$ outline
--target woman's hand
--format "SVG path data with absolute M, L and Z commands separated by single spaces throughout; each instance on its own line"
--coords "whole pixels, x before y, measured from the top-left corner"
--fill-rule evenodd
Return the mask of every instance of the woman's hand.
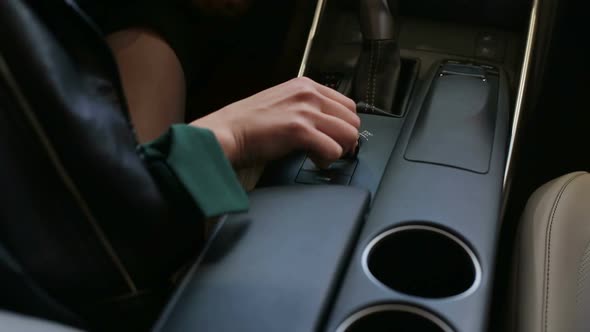
M 194 121 L 191 125 L 210 129 L 216 136 L 229 160 L 237 167 L 244 167 L 259 161 L 266 161 L 278 158 L 294 150 L 306 150 L 314 162 L 324 166 L 339 158 L 344 154 L 354 150 L 357 143 L 360 120 L 356 113 L 356 105 L 352 100 L 333 90 L 306 78 L 297 78 L 225 107 L 207 116 Z

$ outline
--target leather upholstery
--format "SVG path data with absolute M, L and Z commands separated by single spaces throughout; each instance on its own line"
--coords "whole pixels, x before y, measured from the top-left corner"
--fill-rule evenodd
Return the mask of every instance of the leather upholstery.
M 58 303 L 48 295 L 46 291 L 39 287 L 39 285 L 27 275 L 20 265 L 0 244 L 0 308 L 8 308 L 13 311 L 47 319 L 72 324 L 70 325 L 81 326 L 82 324 L 79 318 L 69 310 Z M 0 326 L 4 326 L 1 321 Z
M 561 332 L 590 331 L 590 325 L 587 315 L 590 311 L 587 301 L 590 289 L 590 173 L 578 172 L 566 175 L 548 183 L 536 191 L 530 199 L 523 215 L 519 231 L 518 240 L 515 293 L 515 332 Z
M 366 105 L 364 111 L 370 113 L 378 113 L 385 112 L 400 115 L 401 110 L 393 110 L 394 100 L 398 83 L 401 63 L 398 45 L 395 40 L 364 40 L 362 51 L 360 56 L 354 83 L 354 96 L 356 100 Z
M 389 3 L 384 0 L 363 0 L 360 4 L 360 26 L 363 38 L 363 44 L 356 70 L 354 82 L 354 96 L 364 112 L 377 114 L 384 113 L 390 113 L 400 116 L 402 111 L 393 109 L 401 67 L 400 52 L 397 40 L 397 26 L 396 11 L 392 12 Z M 397 8 L 397 1 L 392 1 L 394 8 Z
M 199 223 L 188 221 L 174 223 L 169 202 L 165 200 L 136 149 L 137 144 L 128 116 L 115 62 L 101 35 L 69 1 L 1 0 L 0 5 L 0 159 L 0 190 L 2 201 L 0 208 L 0 242 L 30 276 L 59 301 L 79 311 L 83 306 L 119 296 L 132 296 L 155 285 L 166 282 L 168 278 L 189 255 L 195 252 L 200 232 Z

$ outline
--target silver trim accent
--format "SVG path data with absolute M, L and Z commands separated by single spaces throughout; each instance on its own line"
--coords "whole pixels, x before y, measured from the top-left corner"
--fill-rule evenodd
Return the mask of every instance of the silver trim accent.
M 386 289 L 395 291 L 399 293 L 418 298 L 424 298 L 430 300 L 452 300 L 466 297 L 472 294 L 480 286 L 482 278 L 482 268 L 474 252 L 461 240 L 459 238 L 448 232 L 431 226 L 419 225 L 409 225 L 405 226 L 396 227 L 382 233 L 369 242 L 362 255 L 362 265 L 363 269 L 369 278 L 374 282 L 386 288 Z M 368 267 L 368 257 L 376 245 L 382 240 L 392 234 L 409 230 L 422 230 L 435 232 L 445 236 L 458 244 L 467 252 L 473 263 L 475 271 L 475 279 L 472 285 L 468 289 L 461 293 L 447 297 L 441 298 L 435 298 L 423 297 L 405 293 L 391 288 L 384 284 L 375 277 Z
M 511 173 L 512 159 L 516 142 L 517 133 L 520 125 L 520 121 L 527 84 L 527 80 L 530 70 L 529 70 L 536 34 L 539 0 L 533 0 L 526 45 L 521 72 L 519 85 L 515 107 L 510 139 L 503 180 L 503 190 L 506 191 L 510 179 Z M 304 53 L 297 76 L 300 77 L 305 74 L 307 67 L 309 56 L 325 4 L 328 0 L 318 0 L 317 3 L 311 27 L 309 33 Z
M 17 101 L 23 109 L 24 113 L 46 151 L 57 172 L 67 188 L 70 192 L 97 236 L 111 260 L 127 284 L 131 292 L 135 295 L 138 291 L 137 288 L 128 272 L 125 268 L 122 262 L 93 215 L 89 206 L 74 182 L 67 172 L 57 153 L 45 132 L 41 124 L 33 112 L 26 98 L 21 92 L 15 79 L 2 54 L 0 54 L 0 73 L 5 76 L 8 86 L 12 91 Z
M 385 304 L 364 309 L 354 314 L 341 323 L 336 330 L 336 332 L 344 332 L 357 321 L 365 317 L 378 312 L 391 311 L 399 311 L 414 314 L 422 317 L 432 322 L 442 329 L 445 332 L 453 332 L 452 328 L 440 318 L 433 314 L 425 310 L 408 305 L 400 304 Z
M 316 7 L 313 19 L 308 36 L 301 64 L 298 73 L 297 77 L 302 77 L 305 73 L 309 56 L 317 30 L 323 11 L 325 4 L 328 0 L 317 0 Z
M 520 125 L 520 120 L 527 86 L 527 82 L 530 72 L 530 63 L 532 58 L 533 48 L 536 36 L 538 12 L 539 0 L 534 0 L 532 6 L 524 58 L 522 66 L 518 91 L 515 107 L 510 140 L 503 182 L 503 190 L 506 190 L 510 180 L 511 174 L 512 159 L 516 142 L 517 133 Z

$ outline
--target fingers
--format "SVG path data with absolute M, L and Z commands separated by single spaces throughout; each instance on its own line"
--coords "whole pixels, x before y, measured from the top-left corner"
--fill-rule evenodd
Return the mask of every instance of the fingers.
M 313 129 L 309 134 L 309 135 L 306 139 L 305 145 L 310 158 L 320 167 L 327 167 L 332 162 L 340 158 L 343 153 L 342 147 L 334 140 L 331 137 L 319 130 Z
M 341 119 L 345 121 L 358 130 L 360 126 L 361 122 L 359 117 L 356 112 L 352 112 L 344 105 L 322 95 L 319 96 L 320 104 L 320 108 L 321 112 L 334 117 Z
M 287 84 L 292 84 L 300 86 L 299 91 L 300 92 L 306 93 L 310 91 L 314 91 L 327 98 L 332 100 L 337 103 L 343 106 L 349 111 L 356 114 L 356 103 L 351 99 L 345 96 L 337 91 L 327 87 L 312 80 L 306 77 L 300 77 L 287 82 Z
M 358 129 L 341 119 L 318 112 L 311 115 L 315 128 L 327 135 L 339 144 L 342 148 L 342 153 L 337 159 L 350 151 L 353 151 L 358 140 Z
M 289 81 L 285 86 L 295 92 L 295 101 L 300 102 L 300 107 L 309 106 L 313 108 L 317 108 L 322 112 L 335 117 L 342 119 L 358 129 L 360 126 L 360 119 L 356 113 L 356 106 L 352 100 L 334 90 L 330 89 L 307 78 L 302 77 Z
M 354 150 L 358 140 L 358 129 L 360 126 L 360 119 L 354 110 L 356 106 L 353 101 L 336 91 L 314 82 L 307 78 L 298 78 L 289 82 L 285 87 L 295 92 L 294 106 L 300 120 L 311 125 L 321 133 L 329 138 L 341 148 L 338 155 L 329 154 L 325 155 L 326 151 L 320 150 L 316 150 L 316 160 L 320 160 L 333 161 L 339 158 L 344 154 Z M 306 140 L 306 144 L 321 143 L 322 141 L 312 141 L 312 143 Z M 314 145 L 307 145 L 308 150 L 314 150 Z
M 313 156 L 315 161 L 325 161 L 325 163 L 319 163 L 326 165 L 340 158 L 346 153 L 354 150 L 358 137 L 358 130 L 344 120 L 325 114 L 317 110 L 301 110 L 297 113 L 298 117 L 292 120 L 292 127 L 296 130 L 292 131 L 293 136 L 296 140 L 295 145 L 307 150 Z
M 356 114 L 356 103 L 351 99 L 347 97 L 335 90 L 327 87 L 321 84 L 312 81 L 319 92 L 324 96 L 344 106 L 348 110 Z

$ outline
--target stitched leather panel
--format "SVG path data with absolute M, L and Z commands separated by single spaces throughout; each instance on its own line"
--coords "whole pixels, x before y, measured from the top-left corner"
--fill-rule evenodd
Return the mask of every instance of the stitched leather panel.
M 518 255 L 519 266 L 516 271 L 518 279 L 516 293 L 516 332 L 543 332 L 576 331 L 575 314 L 578 308 L 577 294 L 580 287 L 578 282 L 581 269 L 586 269 L 584 264 L 590 238 L 590 202 L 590 174 L 579 172 L 566 175 L 547 184 L 536 191 L 529 201 L 522 218 L 518 241 L 519 248 Z
M 358 102 L 363 102 L 367 104 L 365 111 L 375 113 L 382 111 L 398 115 L 401 115 L 403 110 L 397 110 L 393 109 L 394 101 L 398 83 L 401 63 L 399 56 L 398 44 L 393 40 L 365 40 L 357 68 L 354 85 L 354 96 Z

